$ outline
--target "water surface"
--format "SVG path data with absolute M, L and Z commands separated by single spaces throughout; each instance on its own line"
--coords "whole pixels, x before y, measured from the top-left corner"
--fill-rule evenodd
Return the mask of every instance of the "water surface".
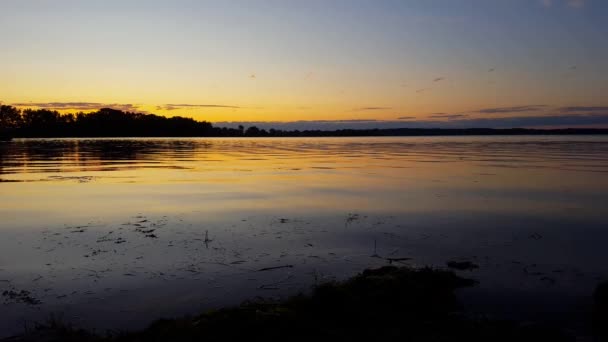
M 389 264 L 388 259 L 412 258 L 395 263 L 442 266 L 449 260 L 471 260 L 481 268 L 464 274 L 482 281 L 476 292 L 538 299 L 526 301 L 528 312 L 581 310 L 597 282 L 608 275 L 608 217 L 608 137 L 588 136 L 519 137 L 291 138 L 259 139 L 26 139 L 0 144 L 0 290 L 14 293 L 0 298 L 0 337 L 20 331 L 26 322 L 44 319 L 54 312 L 81 326 L 102 329 L 138 328 L 157 318 L 191 313 L 257 296 L 283 296 L 307 289 L 314 283 L 348 277 L 367 267 Z M 545 305 L 540 298 L 561 298 L 559 305 Z M 520 304 L 514 304 L 500 313 L 519 311 Z

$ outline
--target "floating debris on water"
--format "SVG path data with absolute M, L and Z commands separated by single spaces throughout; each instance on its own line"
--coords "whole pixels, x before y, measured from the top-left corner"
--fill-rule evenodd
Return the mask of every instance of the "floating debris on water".
M 345 226 L 347 226 L 352 223 L 360 219 L 360 215 L 356 213 L 349 213 L 345 221 Z
M 402 262 L 411 260 L 413 258 L 405 257 L 402 257 L 398 258 L 384 258 L 390 263 L 388 264 L 392 264 L 394 262 Z
M 480 267 L 476 264 L 470 261 L 449 261 L 446 263 L 449 268 L 457 269 L 458 270 L 471 270 L 479 268 Z
M 288 268 L 292 268 L 295 266 L 293 265 L 281 265 L 283 266 L 268 267 L 257 270 L 258 272 L 274 270 L 279 269 Z
M 17 291 L 15 290 L 6 290 L 2 292 L 2 294 L 6 301 L 18 303 L 22 303 L 30 305 L 38 305 L 42 303 L 41 301 L 37 299 L 32 296 L 31 292 L 24 290 Z

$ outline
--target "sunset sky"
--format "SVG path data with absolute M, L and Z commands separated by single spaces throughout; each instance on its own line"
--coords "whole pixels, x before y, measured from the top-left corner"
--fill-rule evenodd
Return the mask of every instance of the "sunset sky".
M 172 116 L 178 115 L 216 122 L 306 121 L 306 127 L 383 127 L 429 125 L 450 127 L 463 126 L 509 127 L 514 126 L 608 126 L 608 1 L 602 0 L 334 0 L 219 1 L 153 0 L 66 1 L 2 0 L 0 4 L 0 102 L 16 106 L 86 112 L 105 107 Z

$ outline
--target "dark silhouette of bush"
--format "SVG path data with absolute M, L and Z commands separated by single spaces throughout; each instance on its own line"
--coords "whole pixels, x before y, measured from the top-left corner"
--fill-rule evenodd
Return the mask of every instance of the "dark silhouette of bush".
M 596 335 L 602 338 L 602 341 L 608 341 L 608 282 L 603 282 L 598 285 L 595 290 L 593 296 L 594 300 L 593 311 L 593 327 Z

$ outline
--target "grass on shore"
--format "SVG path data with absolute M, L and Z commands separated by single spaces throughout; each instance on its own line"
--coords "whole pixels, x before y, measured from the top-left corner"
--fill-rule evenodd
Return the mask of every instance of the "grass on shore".
M 53 322 L 38 327 L 35 331 L 9 340 L 13 342 L 46 341 L 124 342 L 147 341 L 177 341 L 282 340 L 297 341 L 326 340 L 350 340 L 467 341 L 569 341 L 574 339 L 557 330 L 533 325 L 524 325 L 513 322 L 495 321 L 471 317 L 461 312 L 454 293 L 456 289 L 475 285 L 475 281 L 462 278 L 449 271 L 426 268 L 416 269 L 387 266 L 382 268 L 366 271 L 344 282 L 328 283 L 315 288 L 310 295 L 298 295 L 279 302 L 258 300 L 244 303 L 237 307 L 211 311 L 197 316 L 168 320 L 159 320 L 143 331 L 100 336 Z

